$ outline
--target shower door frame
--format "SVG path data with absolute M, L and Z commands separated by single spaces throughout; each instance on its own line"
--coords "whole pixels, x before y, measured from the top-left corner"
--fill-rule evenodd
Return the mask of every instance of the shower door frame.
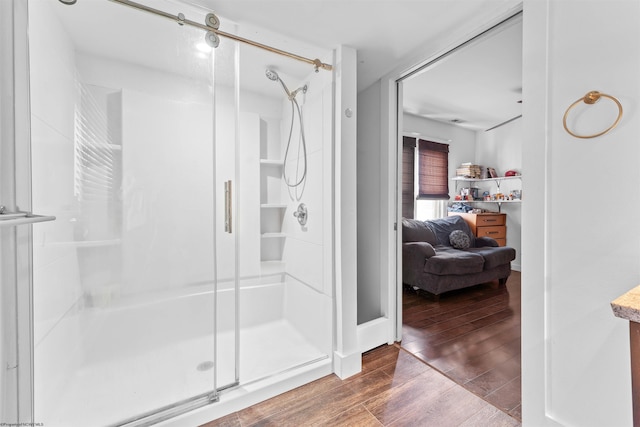
M 0 75 L 3 79 L 0 83 L 1 105 L 0 114 L 0 204 L 4 204 L 10 210 L 31 211 L 30 111 L 29 100 L 28 19 L 27 2 L 16 0 L 0 2 Z M 30 262 L 32 252 L 31 225 L 4 228 L 0 233 L 0 281 L 3 297 L 8 293 L 10 298 L 1 298 L 0 309 L 2 316 L 2 344 L 8 346 L 8 350 L 0 359 L 3 368 L 7 367 L 2 386 L 5 401 L 1 402 L 3 421 L 22 423 L 34 423 L 33 400 L 33 359 L 32 338 L 33 334 L 32 311 L 32 278 Z

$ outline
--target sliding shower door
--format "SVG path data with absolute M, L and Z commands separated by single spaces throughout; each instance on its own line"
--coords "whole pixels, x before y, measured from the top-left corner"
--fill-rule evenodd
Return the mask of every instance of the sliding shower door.
M 49 426 L 80 426 L 151 422 L 158 413 L 162 416 L 217 399 L 217 387 L 234 383 L 237 378 L 237 306 L 235 196 L 239 189 L 235 174 L 235 45 L 214 51 L 205 42 L 205 32 L 109 1 L 80 1 L 71 6 L 52 0 L 29 0 L 33 210 L 55 214 L 57 222 L 33 229 L 35 420 Z M 204 22 L 206 11 L 165 0 L 146 0 L 145 4 L 172 14 L 184 13 L 191 20 Z

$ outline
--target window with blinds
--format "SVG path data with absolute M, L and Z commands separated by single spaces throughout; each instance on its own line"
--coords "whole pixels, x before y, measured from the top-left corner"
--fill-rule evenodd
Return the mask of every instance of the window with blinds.
M 409 137 L 403 137 L 402 168 L 402 216 L 405 218 L 414 218 L 415 204 L 415 155 L 416 139 Z
M 448 175 L 448 161 L 449 145 L 420 139 L 418 141 L 418 199 L 437 200 L 449 200 Z

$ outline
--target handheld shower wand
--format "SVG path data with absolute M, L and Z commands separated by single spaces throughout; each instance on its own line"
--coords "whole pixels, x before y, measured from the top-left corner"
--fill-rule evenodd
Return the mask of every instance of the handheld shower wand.
M 284 82 L 274 70 L 268 69 L 264 72 L 267 78 L 273 81 L 279 81 L 282 86 L 290 101 L 292 101 L 300 90 L 305 94 L 307 90 L 307 84 L 291 92 L 288 88 Z
M 279 81 L 283 88 L 292 106 L 291 113 L 291 122 L 284 160 L 283 175 L 285 183 L 288 187 L 296 188 L 305 182 L 307 171 L 307 164 L 306 141 L 305 137 L 302 113 L 301 109 L 296 98 L 296 96 L 300 90 L 305 94 L 307 90 L 307 84 L 291 92 L 283 81 L 275 71 L 268 68 L 265 72 L 266 77 L 273 81 Z M 296 178 L 297 182 L 294 183 L 290 182 L 287 176 L 287 163 L 292 139 L 295 115 L 297 109 L 300 129 L 300 143 L 302 147 L 304 163 L 304 168 L 302 173 L 302 177 L 298 180 L 298 166 L 296 166 Z M 298 163 L 300 160 L 298 157 Z

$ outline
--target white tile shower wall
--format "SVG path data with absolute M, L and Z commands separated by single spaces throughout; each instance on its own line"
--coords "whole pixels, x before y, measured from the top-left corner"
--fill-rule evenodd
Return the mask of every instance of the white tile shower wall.
M 304 98 L 303 112 L 307 150 L 307 177 L 300 201 L 292 197 L 287 200 L 288 207 L 285 213 L 283 229 L 287 236 L 285 243 L 283 258 L 287 266 L 287 273 L 320 292 L 331 295 L 330 274 L 327 267 L 331 261 L 327 258 L 326 244 L 330 246 L 326 231 L 331 218 L 331 210 L 326 208 L 331 199 L 331 187 L 326 181 L 326 177 L 331 176 L 331 133 L 332 111 L 331 98 L 332 94 L 330 76 L 324 75 L 318 76 L 314 74 L 309 79 L 309 89 Z M 308 223 L 302 227 L 293 215 L 299 204 L 304 203 L 308 210 Z M 282 183 L 284 195 L 295 194 L 295 189 L 289 189 Z M 288 130 L 289 122 L 285 119 L 282 126 Z M 296 147 L 297 139 L 293 138 L 291 146 Z M 288 160 L 294 163 L 298 160 L 294 157 Z M 288 141 L 283 140 L 283 145 Z
M 130 89 L 184 105 L 211 104 L 211 90 L 207 82 L 127 63 L 107 60 L 93 56 L 84 55 L 78 59 L 83 80 L 93 84 L 108 87 Z M 234 103 L 233 93 L 230 88 L 216 87 L 216 101 L 220 107 L 217 111 L 216 126 L 216 140 L 220 142 L 222 148 L 227 147 L 229 156 L 233 156 L 233 143 L 235 139 L 234 117 L 228 106 Z M 174 137 L 177 145 L 192 141 L 196 127 L 212 127 L 210 114 L 208 117 L 200 117 L 192 122 L 195 127 L 181 126 L 180 130 L 184 130 L 186 134 Z M 228 257 L 233 256 L 234 250 L 226 250 L 220 253 L 219 264 L 221 268 L 218 275 L 221 279 L 228 279 L 234 275 L 233 261 Z M 221 180 L 220 188 L 215 188 L 218 192 L 217 205 L 220 209 L 224 206 L 223 202 L 222 181 L 233 178 L 233 172 L 221 170 L 234 165 L 233 161 L 222 162 L 223 167 L 219 171 L 217 179 Z M 231 247 L 233 236 L 224 236 L 224 228 L 220 228 L 218 234 L 223 241 L 219 242 L 223 247 Z M 183 213 L 182 206 L 193 207 L 193 203 L 178 204 L 175 200 L 167 200 L 168 205 L 173 209 L 180 208 Z M 141 162 L 147 162 L 154 151 L 150 150 L 146 155 L 140 154 L 139 158 Z M 211 181 L 205 175 L 197 186 L 209 185 Z M 179 168 L 171 166 L 166 172 L 166 176 L 172 176 Z M 126 159 L 129 150 L 125 143 L 123 152 Z M 210 161 L 211 157 L 204 155 L 201 159 Z M 218 218 L 223 218 L 222 210 L 219 211 Z M 192 199 L 200 205 L 203 201 Z M 184 116 L 185 121 L 191 119 Z M 167 120 L 172 116 L 166 116 Z
M 211 100 L 210 90 L 200 82 L 163 72 L 133 65 L 109 61 L 89 56 L 83 56 L 80 61 L 83 78 L 95 84 L 120 88 L 130 88 L 157 95 L 179 102 L 205 104 Z M 218 156 L 228 158 L 218 164 L 219 175 L 218 206 L 223 206 L 222 184 L 225 180 L 234 178 L 233 166 L 235 133 L 233 111 L 230 106 L 235 102 L 232 87 L 216 87 L 216 101 L 218 105 L 216 123 L 216 139 L 220 143 Z M 245 193 L 245 189 L 252 188 L 244 185 L 243 180 L 251 181 L 253 172 L 257 173 L 259 166 L 258 162 L 249 160 L 250 166 L 246 161 L 248 156 L 253 157 L 258 154 L 258 150 L 244 150 L 244 143 L 240 149 L 240 180 L 234 183 L 234 193 L 237 200 L 242 202 L 237 206 L 239 215 L 250 213 L 252 208 L 248 207 L 250 195 Z M 229 279 L 234 275 L 233 250 L 226 250 L 219 253 L 220 266 L 219 275 L 220 279 Z M 271 100 L 244 92 L 240 102 L 273 113 L 275 103 Z M 242 260 L 239 265 L 241 277 L 257 275 L 256 264 L 253 260 L 256 254 L 249 254 L 246 259 L 243 252 Z M 250 253 L 252 248 L 259 248 L 259 244 L 252 241 L 254 236 L 243 232 L 240 240 L 241 248 L 248 249 Z M 259 144 L 262 129 L 251 129 L 251 135 L 239 135 L 251 144 Z M 221 245 L 228 248 L 233 247 L 233 235 L 225 235 L 222 227 L 218 232 Z M 245 227 L 252 228 L 253 221 L 248 222 L 241 217 L 237 217 L 238 223 L 235 229 L 240 230 Z M 197 125 L 207 125 L 208 118 L 201 118 Z M 240 125 L 242 132 L 247 132 L 248 128 Z M 267 122 L 274 122 L 274 118 L 266 118 Z M 182 139 L 187 140 L 186 135 Z
M 84 83 L 108 88 L 121 89 L 129 89 L 165 98 L 188 103 L 199 103 L 206 104 L 211 103 L 211 94 L 210 81 L 205 77 L 201 80 L 193 79 L 161 70 L 149 68 L 139 65 L 106 58 L 84 52 L 78 52 L 76 60 L 78 70 Z M 220 96 L 229 96 L 224 93 Z
M 285 300 L 284 305 L 284 318 L 292 325 L 323 354 L 330 354 L 332 349 L 332 341 L 331 328 L 327 328 L 327 325 L 331 324 L 332 314 L 332 306 L 330 297 L 320 292 L 314 290 L 294 279 L 289 277 L 286 282 L 286 289 L 284 293 Z
M 289 238 L 301 240 L 318 245 L 323 245 L 324 220 L 322 214 L 324 184 L 322 179 L 323 175 L 323 152 L 318 150 L 307 154 L 307 177 L 304 186 L 303 198 L 299 201 L 306 204 L 308 212 L 307 224 L 302 227 L 292 213 L 297 209 L 299 203 L 294 200 L 289 200 L 289 206 L 285 214 L 285 221 L 283 230 Z
M 205 104 L 187 103 L 127 90 L 123 92 L 123 251 L 125 283 L 121 292 L 126 293 L 155 290 L 188 284 L 211 281 L 213 277 L 212 259 L 213 237 L 213 191 L 211 107 Z

